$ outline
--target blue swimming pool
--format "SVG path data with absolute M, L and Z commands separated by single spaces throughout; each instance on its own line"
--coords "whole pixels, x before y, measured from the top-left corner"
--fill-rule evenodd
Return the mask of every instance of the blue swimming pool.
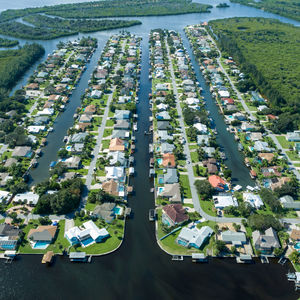
M 89 245 L 95 241 L 90 237 L 91 238 L 88 238 L 84 240 L 81 241 L 81 244 L 85 247 Z
M 158 183 L 160 184 L 164 184 L 164 180 L 163 177 L 159 177 L 161 178 L 158 178 Z
M 157 161 L 157 162 L 159 165 L 162 164 L 162 160 L 163 162 L 162 158 L 158 158 Z
M 295 250 L 300 251 L 300 242 L 297 242 L 294 246 L 294 248 Z
M 164 191 L 164 187 L 158 187 L 158 194 L 162 193 Z
M 115 207 L 113 210 L 116 215 L 120 215 L 121 208 L 119 207 Z
M 33 249 L 46 249 L 49 245 L 50 243 L 46 241 L 38 241 L 34 244 Z

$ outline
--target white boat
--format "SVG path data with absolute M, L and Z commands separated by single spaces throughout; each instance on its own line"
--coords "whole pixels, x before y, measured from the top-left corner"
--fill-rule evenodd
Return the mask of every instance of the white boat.
M 129 175 L 134 175 L 135 170 L 133 169 L 135 168 L 131 167 L 129 169 Z

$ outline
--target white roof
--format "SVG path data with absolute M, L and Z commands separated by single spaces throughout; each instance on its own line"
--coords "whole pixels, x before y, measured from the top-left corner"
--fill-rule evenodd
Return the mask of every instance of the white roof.
M 27 204 L 29 204 L 36 205 L 38 201 L 39 197 L 39 195 L 32 192 L 27 192 L 20 194 L 16 194 L 14 198 L 13 199 L 14 202 L 23 201 L 27 200 Z
M 37 115 L 53 115 L 54 111 L 54 109 L 52 108 L 46 108 L 41 111 L 39 111 L 38 110 Z
M 105 167 L 106 177 L 108 179 L 118 179 L 124 176 L 124 167 Z
M 185 102 L 189 105 L 197 104 L 201 101 L 197 98 L 186 98 Z
M 207 132 L 207 126 L 205 124 L 199 123 L 197 123 L 193 125 L 198 131 L 203 132 Z
M 182 228 L 182 229 L 178 237 L 179 239 L 183 239 L 187 241 L 188 241 L 189 244 L 195 244 L 199 249 L 207 237 L 209 237 L 213 232 L 213 231 L 210 227 L 206 226 L 204 226 L 200 229 L 199 229 L 196 227 L 195 227 L 191 229 L 187 227 Z
M 0 190 L 0 202 L 2 202 L 6 200 L 6 199 L 10 197 L 11 193 L 10 195 L 10 192 Z
M 224 91 L 220 90 L 219 92 L 218 90 L 218 94 L 222 97 L 228 98 L 230 95 L 231 94 L 227 91 Z
M 38 132 L 43 131 L 45 130 L 45 126 L 28 126 L 27 129 L 29 133 L 40 133 Z
M 233 206 L 237 207 L 238 205 L 237 199 L 231 196 L 233 195 L 229 194 L 225 194 L 223 195 L 213 196 L 214 203 L 216 208 L 222 209 L 229 206 Z
M 259 208 L 264 205 L 264 204 L 260 196 L 256 194 L 248 192 L 244 192 L 243 195 L 243 197 L 244 201 L 249 203 L 252 207 Z

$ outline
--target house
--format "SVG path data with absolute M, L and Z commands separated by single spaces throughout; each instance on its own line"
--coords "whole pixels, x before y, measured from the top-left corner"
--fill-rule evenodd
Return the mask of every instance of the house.
M 275 155 L 272 153 L 259 153 L 258 156 L 260 158 L 263 160 L 266 160 L 270 163 L 273 159 Z
M 244 232 L 237 232 L 228 230 L 221 233 L 221 240 L 225 242 L 227 244 L 231 244 L 237 247 L 240 246 L 241 246 L 247 242 L 247 240 Z
M 261 234 L 258 230 L 253 232 L 252 234 L 253 242 L 255 249 L 261 251 L 262 254 L 272 254 L 273 250 L 280 247 L 280 244 L 276 231 L 271 227 L 266 230 L 264 234 Z
M 98 99 L 100 99 L 102 95 L 102 91 L 97 90 L 93 90 L 91 93 L 91 98 Z
M 199 229 L 197 227 L 191 228 L 186 227 L 182 228 L 182 229 L 176 240 L 178 244 L 188 248 L 193 247 L 197 249 L 199 249 L 204 243 L 213 234 L 213 230 L 208 226 L 204 226 Z
M 167 91 L 168 89 L 168 85 L 166 84 L 158 83 L 156 86 L 156 91 Z
M 170 184 L 175 183 L 179 182 L 178 181 L 177 171 L 176 169 L 168 168 L 167 167 L 166 171 L 168 172 L 164 173 L 164 183 Z
M 262 140 L 262 133 L 260 132 L 252 132 L 248 134 L 250 140 L 253 141 L 257 141 Z
M 257 209 L 258 209 L 262 206 L 264 206 L 264 204 L 260 196 L 256 194 L 249 192 L 244 192 L 243 195 L 243 200 L 248 203 L 253 207 Z
M 176 166 L 175 157 L 175 155 L 170 153 L 167 153 L 163 154 L 162 166 L 167 167 L 171 168 Z
M 111 235 L 108 232 L 105 228 L 99 229 L 96 225 L 92 220 L 90 220 L 84 223 L 80 227 L 76 226 L 75 226 L 66 231 L 64 235 L 65 237 L 70 243 L 72 245 L 80 244 L 82 248 L 83 247 L 87 247 L 95 243 L 97 243 L 101 242 L 105 239 Z
M 47 124 L 49 121 L 49 117 L 47 116 L 38 116 L 36 117 L 35 117 L 33 121 L 33 125 L 35 125 L 39 126 L 45 124 Z
M 204 124 L 199 123 L 195 123 L 194 125 L 193 123 L 193 127 L 194 127 L 202 134 L 206 134 L 208 131 L 207 126 Z
M 61 163 L 69 169 L 79 169 L 81 165 L 81 161 L 80 157 L 76 156 L 71 156 L 71 157 L 64 159 L 61 160 Z
M 156 119 L 159 120 L 171 120 L 171 118 L 168 112 L 166 111 L 162 111 L 164 112 L 160 112 L 156 114 Z
M 46 127 L 44 126 L 28 126 L 27 129 L 28 133 L 37 134 L 41 132 L 46 130 Z
M 95 114 L 95 113 L 97 109 L 95 105 L 89 105 L 85 107 L 84 112 L 86 115 L 91 115 Z
M 117 182 L 112 179 L 107 181 L 106 181 L 102 183 L 102 190 L 111 195 L 115 196 L 119 196 L 119 186 L 118 182 Z
M 290 235 L 290 238 L 295 241 L 300 241 L 300 230 L 294 229 L 292 229 L 292 231 Z
M 214 205 L 216 209 L 223 209 L 226 207 L 232 206 L 237 207 L 238 205 L 237 199 L 230 194 L 228 193 L 220 193 L 219 195 L 215 196 L 213 196 Z
M 15 147 L 12 153 L 12 157 L 22 157 L 31 158 L 31 157 L 33 153 L 31 147 L 27 146 L 19 146 Z
M 129 139 L 130 135 L 130 132 L 126 130 L 124 130 L 114 129 L 112 132 L 111 136 L 114 140 L 114 138 L 125 139 Z
M 169 122 L 170 121 L 157 121 L 157 130 L 167 130 L 172 128 L 172 127 Z
M 287 141 L 292 142 L 300 142 L 300 131 L 295 131 L 293 132 L 287 132 L 286 137 Z
M 34 228 L 30 229 L 27 238 L 28 236 L 28 239 L 34 242 L 46 242 L 50 243 L 54 240 L 57 230 L 57 226 L 49 225 L 44 225 L 42 226 L 38 226 L 35 230 Z
M 260 141 L 256 141 L 254 144 L 254 145 L 253 149 L 257 151 L 258 152 L 273 152 L 271 151 L 274 150 L 269 147 L 267 142 Z
M 130 129 L 131 125 L 129 121 L 125 120 L 117 120 L 116 124 L 114 125 L 114 129 L 122 129 L 127 130 L 125 129 Z
M 82 123 L 91 123 L 93 119 L 93 116 L 92 116 L 88 114 L 82 114 L 79 119 L 79 122 Z
M 214 174 L 218 173 L 218 169 L 216 165 L 215 164 L 207 163 L 206 166 L 208 174 Z
M 17 164 L 18 160 L 17 162 L 17 159 L 13 158 L 8 158 L 5 163 L 4 166 L 5 167 L 9 168 L 10 167 L 14 164 Z
M 175 148 L 176 147 L 172 144 L 166 143 L 167 142 L 163 143 L 162 143 L 160 148 L 161 148 L 160 152 L 163 153 L 172 153 Z
M 108 153 L 107 158 L 108 156 L 110 165 L 115 165 L 117 164 L 121 166 L 124 166 L 126 162 L 126 160 L 124 152 L 116 151 L 114 152 L 112 152 Z
M 299 210 L 300 208 L 300 201 L 294 201 L 293 197 L 290 196 L 290 195 L 286 195 L 279 198 L 279 202 L 280 201 L 282 206 L 287 209 L 294 209 Z
M 209 136 L 207 135 L 197 135 L 197 145 L 201 146 L 201 145 L 205 144 L 204 145 L 208 146 L 209 144 Z
M 41 111 L 38 111 L 37 114 L 39 116 L 52 116 L 54 113 L 54 109 L 52 108 L 46 108 Z
M 11 195 L 11 193 L 7 191 L 0 190 L 0 203 L 5 204 L 6 204 L 9 199 L 10 199 Z
M 224 191 L 226 189 L 227 185 L 225 181 L 226 180 L 224 180 L 220 177 L 216 175 L 212 175 L 208 177 L 208 180 L 212 187 L 219 191 Z
M 163 103 L 161 103 L 158 105 L 157 106 L 158 111 L 163 111 L 167 110 L 168 107 L 169 106 Z
M 164 206 L 162 209 L 162 222 L 169 227 L 170 227 L 181 224 L 189 219 L 189 217 L 182 205 L 183 204 L 171 204 Z
M 124 180 L 124 167 L 117 167 L 114 166 L 110 167 L 105 167 L 106 177 L 106 179 L 112 179 L 117 180 L 123 182 Z
M 168 134 L 167 130 L 158 130 L 158 137 L 159 137 L 161 141 L 173 140 L 173 136 Z
M 125 151 L 125 145 L 124 141 L 118 138 L 113 138 L 115 139 L 111 139 L 109 149 L 109 151 Z
M 39 197 L 39 195 L 33 192 L 28 191 L 30 192 L 20 193 L 15 195 L 13 199 L 13 202 L 19 203 L 20 202 L 24 202 L 29 205 L 34 206 L 37 204 Z
M 0 173 L 0 186 L 2 187 L 6 186 L 7 181 L 11 179 L 13 179 L 13 177 L 9 175 L 9 173 L 7 172 L 3 172 L 5 173 Z
M 81 154 L 84 149 L 84 143 L 76 143 L 72 145 L 71 152 L 75 154 Z
M 81 133 L 76 133 L 72 135 L 69 139 L 69 142 L 72 144 L 79 143 L 83 143 L 88 135 L 88 133 L 80 132 Z
M 179 183 L 175 183 L 171 184 L 166 184 L 165 183 L 163 191 L 158 195 L 164 198 L 166 198 L 172 203 L 182 202 L 181 196 L 180 187 Z
M 210 158 L 211 158 L 213 157 L 216 150 L 214 147 L 210 147 L 204 146 L 203 148 L 202 146 L 203 151 L 204 151 L 206 156 Z
M 115 110 L 115 113 L 114 118 L 117 120 L 126 120 L 130 119 L 130 111 L 128 110 Z
M 16 227 L 9 225 L 5 223 L 1 223 L 3 224 L 0 224 L 0 250 L 14 250 L 16 247 L 19 240 L 20 233 L 23 232 Z
M 96 206 L 93 212 L 93 216 L 102 219 L 107 223 L 111 223 L 115 218 L 115 214 L 114 210 L 116 206 L 116 204 L 114 203 L 105 202 L 105 203 Z

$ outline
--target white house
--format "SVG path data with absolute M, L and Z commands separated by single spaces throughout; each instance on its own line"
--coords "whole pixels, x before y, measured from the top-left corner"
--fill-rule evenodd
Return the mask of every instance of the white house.
M 11 196 L 11 193 L 7 191 L 0 190 L 0 203 L 4 203 L 4 205 Z
M 32 192 L 26 192 L 24 193 L 18 194 L 17 193 L 13 199 L 13 202 L 17 202 L 21 201 L 22 202 L 26 201 L 27 204 L 35 206 L 37 204 L 39 197 L 39 195 Z
M 256 194 L 249 192 L 244 192 L 243 195 L 243 199 L 246 203 L 247 202 L 253 207 L 257 209 L 264 205 L 264 204 L 260 196 Z
M 124 167 L 105 167 L 106 177 L 106 179 L 112 179 L 122 181 L 124 178 Z
M 204 124 L 200 123 L 196 123 L 192 126 L 194 127 L 201 133 L 205 134 L 206 132 L 207 134 L 207 126 Z
M 233 206 L 237 207 L 238 205 L 237 199 L 230 194 L 228 193 L 222 193 L 216 196 L 213 196 L 213 197 L 215 208 L 220 209 L 224 209 L 224 208 L 229 206 Z

